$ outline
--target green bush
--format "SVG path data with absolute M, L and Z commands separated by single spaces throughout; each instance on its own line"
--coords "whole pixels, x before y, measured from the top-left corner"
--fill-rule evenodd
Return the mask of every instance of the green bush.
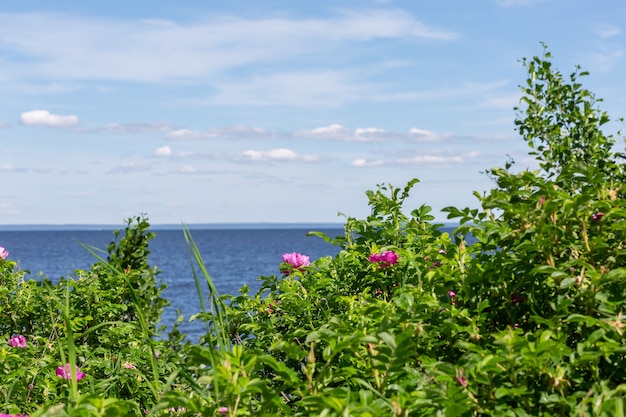
M 406 211 L 405 204 L 418 179 L 399 189 L 387 184 L 367 192 L 371 214 L 364 220 L 347 217 L 343 236 L 311 233 L 340 248 L 338 255 L 311 261 L 302 254 L 286 254 L 276 276 L 261 277 L 261 289 L 252 295 L 246 285 L 235 295 L 218 295 L 188 229 L 184 231 L 194 263 L 192 269 L 203 309 L 190 319 L 204 321 L 207 329 L 199 343 L 189 343 L 175 328 L 167 341 L 155 338 L 164 305 L 157 270 L 147 264 L 148 242 L 153 236 L 144 217 L 129 219 L 124 236 L 109 246 L 107 259 L 56 283 L 28 280 L 12 261 L 0 261 L 0 329 L 9 344 L 0 351 L 5 374 L 0 380 L 0 399 L 4 412 L 46 416 L 180 415 L 281 416 L 624 416 L 626 365 L 624 306 L 626 298 L 626 224 L 624 155 L 614 150 L 616 139 L 603 131 L 610 118 L 597 107 L 599 101 L 578 82 L 586 73 L 577 68 L 567 79 L 553 67 L 546 49 L 543 56 L 521 61 L 529 73 L 517 113 L 516 127 L 538 163 L 538 169 L 515 170 L 513 161 L 487 171 L 495 187 L 483 195 L 476 193 L 480 208 L 445 208 L 444 212 L 459 223 L 450 234 L 443 231 L 426 205 Z M 76 364 L 86 376 L 75 382 L 55 375 L 57 367 L 64 363 Z M 14 335 L 26 335 L 26 347 L 20 339 L 9 339 Z M 203 277 L 209 293 L 203 295 Z
M 367 193 L 372 214 L 365 220 L 347 219 L 344 236 L 324 239 L 342 247 L 336 258 L 325 258 L 283 277 L 264 277 L 260 292 L 251 296 L 245 288 L 239 296 L 222 296 L 227 313 L 222 320 L 235 345 L 253 358 L 219 380 L 208 362 L 203 377 L 221 386 L 216 402 L 228 405 L 231 415 L 479 415 L 622 415 L 626 366 L 623 312 L 626 297 L 624 184 L 623 154 L 613 151 L 615 139 L 601 131 L 610 118 L 596 107 L 598 100 L 577 81 L 586 74 L 578 69 L 567 80 L 553 68 L 547 50 L 544 55 L 522 63 L 530 73 L 517 114 L 516 127 L 538 161 L 539 169 L 514 171 L 513 161 L 488 171 L 496 186 L 483 196 L 476 193 L 480 209 L 445 208 L 449 219 L 459 219 L 459 226 L 448 236 L 434 220 L 427 205 L 403 214 L 403 203 L 417 179 L 400 189 L 385 185 Z M 373 254 L 397 253 L 397 263 L 374 262 Z M 248 385 L 237 386 L 230 383 L 244 374 Z M 210 333 L 207 346 L 195 349 L 214 349 Z M 210 313 L 203 318 L 216 323 Z

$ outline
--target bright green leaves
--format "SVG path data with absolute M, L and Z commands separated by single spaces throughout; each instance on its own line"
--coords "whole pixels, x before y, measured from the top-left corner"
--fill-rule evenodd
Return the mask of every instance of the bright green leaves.
M 586 169 L 592 172 L 611 176 L 622 175 L 622 170 L 612 160 L 611 150 L 615 140 L 603 132 L 601 127 L 609 122 L 609 115 L 595 107 L 599 101 L 590 91 L 584 89 L 577 79 L 588 74 L 578 68 L 569 76 L 569 82 L 565 80 L 561 73 L 553 68 L 549 53 L 544 45 L 544 57 L 535 57 L 531 60 L 521 60 L 528 73 L 528 78 L 525 86 L 521 87 L 522 92 L 521 105 L 515 109 L 517 113 L 516 125 L 519 132 L 532 150 L 530 154 L 536 156 L 543 171 L 561 186 L 574 190 L 578 188 L 580 172 Z

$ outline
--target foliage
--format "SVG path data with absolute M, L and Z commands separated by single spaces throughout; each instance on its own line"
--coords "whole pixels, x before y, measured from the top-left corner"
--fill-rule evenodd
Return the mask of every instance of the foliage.
M 74 277 L 61 277 L 56 283 L 46 279 L 27 279 L 27 271 L 16 270 L 16 261 L 6 260 L 0 262 L 0 298 L 0 331 L 6 341 L 13 335 L 24 335 L 27 347 L 17 349 L 7 345 L 1 348 L 0 355 L 5 371 L 0 384 L 0 401 L 5 412 L 32 412 L 43 404 L 62 406 L 73 389 L 71 382 L 57 376 L 56 368 L 72 360 L 87 376 L 77 383 L 82 391 L 95 394 L 76 401 L 72 408 L 108 407 L 114 409 L 139 411 L 156 403 L 158 385 L 164 385 L 175 367 L 178 357 L 161 341 L 157 383 L 153 377 L 150 347 L 156 344 L 152 341 L 160 315 L 167 302 L 160 294 L 164 286 L 156 283 L 157 270 L 149 267 L 147 261 L 147 243 L 155 234 L 147 232 L 148 226 L 147 218 L 128 219 L 124 236 L 109 246 L 109 262 L 97 262 L 89 271 L 77 270 Z M 141 328 L 139 321 L 140 313 L 150 323 L 145 329 Z M 119 399 L 102 403 L 98 398 L 103 396 Z M 124 264 L 125 258 L 132 258 L 132 263 Z M 57 407 L 52 415 L 62 415 Z
M 107 259 L 56 283 L 30 280 L 9 260 L 0 261 L 0 329 L 8 343 L 0 352 L 6 373 L 0 386 L 3 412 L 43 415 L 150 415 L 309 416 L 624 416 L 626 364 L 624 305 L 626 298 L 626 213 L 623 155 L 613 149 L 617 139 L 603 132 L 610 118 L 596 107 L 599 101 L 577 81 L 586 74 L 578 68 L 566 79 L 553 67 L 546 49 L 543 56 L 521 61 L 529 74 L 517 112 L 516 127 L 537 161 L 538 169 L 514 171 L 514 162 L 487 171 L 494 182 L 493 190 L 477 197 L 480 208 L 445 208 L 448 218 L 459 220 L 451 234 L 443 231 L 425 204 L 405 214 L 406 201 L 417 179 L 400 188 L 385 184 L 367 193 L 372 213 L 364 220 L 347 217 L 343 236 L 310 233 L 340 247 L 339 255 L 310 261 L 304 254 L 285 254 L 277 275 L 261 277 L 261 289 L 252 295 L 245 285 L 238 294 L 218 295 L 189 231 L 184 230 L 203 311 L 191 317 L 208 325 L 200 343 L 190 343 L 173 331 L 168 341 L 156 339 L 158 319 L 166 303 L 156 280 L 158 270 L 148 265 L 148 243 L 153 236 L 144 217 L 130 218 L 122 240 L 109 246 Z M 87 375 L 79 381 L 57 377 L 54 370 L 66 362 Z M 26 348 L 20 339 L 12 335 L 27 335 Z

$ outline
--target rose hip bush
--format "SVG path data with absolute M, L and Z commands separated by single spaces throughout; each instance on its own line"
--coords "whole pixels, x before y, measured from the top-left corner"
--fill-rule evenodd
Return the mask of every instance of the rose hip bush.
M 419 180 L 398 188 L 386 184 L 367 192 L 371 213 L 364 220 L 347 217 L 343 236 L 310 233 L 340 247 L 338 255 L 312 261 L 306 254 L 286 253 L 277 263 L 277 275 L 261 277 L 261 289 L 253 295 L 245 285 L 238 294 L 218 295 L 188 230 L 185 234 L 195 265 L 192 270 L 204 308 L 190 319 L 204 321 L 207 331 L 198 344 L 190 342 L 174 328 L 168 340 L 156 339 L 160 314 L 165 303 L 155 278 L 158 271 L 147 264 L 148 223 L 140 219 L 92 270 L 77 273 L 77 278 L 35 284 L 0 250 L 0 299 L 0 328 L 7 346 L 0 350 L 5 371 L 0 388 L 1 412 L 39 416 L 74 415 L 385 416 L 623 416 L 626 387 L 625 311 L 626 289 L 626 213 L 624 155 L 615 149 L 616 138 L 605 133 L 610 118 L 598 108 L 599 100 L 578 82 L 586 73 L 577 68 L 568 78 L 553 68 L 547 49 L 543 56 L 521 61 L 528 71 L 515 126 L 537 161 L 537 170 L 516 170 L 513 161 L 487 171 L 495 186 L 490 192 L 476 195 L 480 208 L 445 208 L 449 219 L 459 222 L 452 232 L 444 233 L 426 205 L 406 210 L 407 199 Z M 203 295 L 201 278 L 205 278 L 209 294 Z
M 319 236 L 342 248 L 337 257 L 320 259 L 283 277 L 262 277 L 263 284 L 258 294 L 250 295 L 244 286 L 239 296 L 223 295 L 220 322 L 227 332 L 207 334 L 208 347 L 196 347 L 196 359 L 205 354 L 204 369 L 195 378 L 217 388 L 212 401 L 228 406 L 230 415 L 480 416 L 484 415 L 559 416 L 623 415 L 626 368 L 624 304 L 626 297 L 626 216 L 624 194 L 624 156 L 613 148 L 616 140 L 602 131 L 610 118 L 596 107 L 599 101 L 577 81 L 586 74 L 578 68 L 566 79 L 553 67 L 547 50 L 543 56 L 522 61 L 529 74 L 517 112 L 516 127 L 538 163 L 538 170 L 515 170 L 513 162 L 487 171 L 496 186 L 483 196 L 477 193 L 480 209 L 447 207 L 448 218 L 460 222 L 450 235 L 443 233 L 425 205 L 404 214 L 403 205 L 417 179 L 400 189 L 385 185 L 367 193 L 372 214 L 363 221 L 348 217 L 344 237 Z M 230 346 L 216 354 L 206 354 L 215 345 Z M 215 314 L 203 318 L 215 324 Z M 230 340 L 218 341 L 226 333 Z M 211 366 L 217 362 L 228 367 Z

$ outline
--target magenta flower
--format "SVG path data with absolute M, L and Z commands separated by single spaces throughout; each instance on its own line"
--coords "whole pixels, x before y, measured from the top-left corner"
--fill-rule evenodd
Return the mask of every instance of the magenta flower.
M 302 271 L 304 266 L 310 266 L 310 257 L 299 253 L 294 252 L 292 253 L 287 253 L 282 255 L 282 259 L 284 263 L 288 263 L 295 269 Z M 288 273 L 290 271 L 281 271 L 284 273 Z
M 56 373 L 57 377 L 67 379 L 71 379 L 71 365 L 68 363 L 66 363 L 65 366 L 60 366 L 56 369 Z M 78 381 L 85 377 L 85 373 L 81 372 L 78 366 L 76 366 L 76 381 Z
M 17 347 L 21 348 L 25 348 L 26 346 L 26 340 L 25 336 L 21 335 L 14 335 L 9 339 L 9 343 L 12 347 L 17 348 Z
M 451 290 L 448 291 L 448 296 L 450 297 L 452 305 L 456 305 L 457 303 L 457 295 L 455 291 Z
M 12 414 L 8 414 L 0 413 L 0 417 L 28 417 L 28 415 L 24 415 L 18 414 L 14 415 Z
M 384 252 L 370 255 L 368 260 L 374 263 L 378 263 L 383 269 L 398 262 L 398 255 L 393 251 L 386 251 Z
M 4 247 L 0 246 L 0 258 L 2 259 L 6 259 L 8 257 L 9 253 Z
M 217 413 L 221 415 L 227 414 L 229 410 L 228 409 L 227 407 L 220 407 L 217 409 Z
M 468 383 L 465 377 L 463 376 L 457 376 L 456 378 L 458 383 L 465 388 L 466 388 Z
M 600 220 L 604 215 L 604 213 L 600 212 L 596 213 L 592 216 L 592 218 L 595 222 L 596 221 Z
M 511 293 L 511 301 L 512 305 L 516 305 L 521 304 L 525 302 L 525 297 L 522 295 L 514 293 Z

